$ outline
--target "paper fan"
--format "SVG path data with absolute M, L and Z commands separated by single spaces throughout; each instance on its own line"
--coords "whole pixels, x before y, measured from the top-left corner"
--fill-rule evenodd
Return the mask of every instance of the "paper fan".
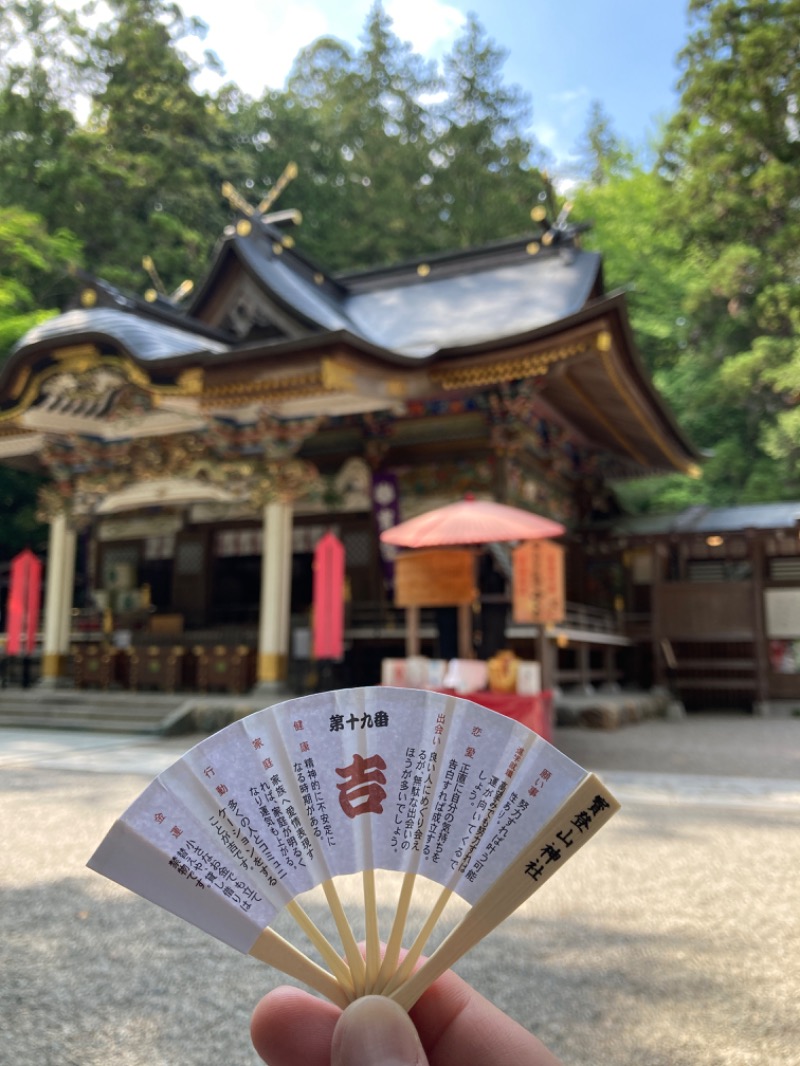
M 240 950 L 275 966 L 342 1006 L 361 995 L 383 992 L 408 1009 L 432 982 L 534 892 L 609 819 L 619 806 L 602 783 L 525 726 L 470 701 L 434 692 L 376 687 L 321 693 L 284 702 L 241 719 L 195 746 L 151 783 L 113 826 L 87 865 Z M 336 877 L 361 874 L 366 949 L 363 959 L 336 887 Z M 321 885 L 342 943 L 338 949 L 319 931 L 297 898 Z M 402 874 L 392 927 L 380 931 L 375 873 L 380 869 Z M 460 896 L 470 908 L 423 964 L 414 969 L 452 895 Z M 418 877 L 436 882 L 437 900 L 417 932 L 405 931 Z M 284 908 L 320 954 L 321 966 L 269 927 Z M 408 937 L 408 953 L 400 964 L 401 944 Z M 381 956 L 381 932 L 387 945 Z

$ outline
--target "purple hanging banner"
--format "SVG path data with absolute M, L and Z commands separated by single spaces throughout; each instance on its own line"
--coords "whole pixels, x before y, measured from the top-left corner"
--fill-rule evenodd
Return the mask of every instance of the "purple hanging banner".
M 399 506 L 399 495 L 397 479 L 393 473 L 384 471 L 373 473 L 372 488 L 372 502 L 378 534 L 398 524 L 400 519 Z M 395 547 L 378 541 L 384 587 L 387 593 L 392 594 L 394 585 L 394 562 L 397 552 Z

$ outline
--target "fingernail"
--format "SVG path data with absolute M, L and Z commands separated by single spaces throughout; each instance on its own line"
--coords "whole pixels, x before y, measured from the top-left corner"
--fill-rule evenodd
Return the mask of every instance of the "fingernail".
M 406 1011 L 385 996 L 367 996 L 356 1000 L 344 1011 L 335 1028 L 332 1046 L 332 1066 L 427 1066 L 427 1061 L 416 1030 Z

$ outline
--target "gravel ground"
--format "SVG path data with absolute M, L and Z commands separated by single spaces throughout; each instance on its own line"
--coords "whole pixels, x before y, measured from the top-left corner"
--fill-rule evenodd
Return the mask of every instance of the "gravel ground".
M 800 892 L 800 803 L 774 802 L 768 790 L 751 801 L 749 787 L 759 780 L 791 782 L 800 798 L 800 721 L 708 717 L 675 722 L 647 722 L 612 734 L 562 729 L 555 740 L 568 754 L 594 769 L 616 774 L 672 775 L 670 796 L 657 788 L 645 799 L 624 800 L 623 812 L 548 885 L 456 967 L 485 995 L 538 1035 L 570 1066 L 798 1066 L 800 1062 Z M 85 869 L 84 863 L 111 823 L 147 782 L 141 774 L 96 772 L 20 759 L 0 764 L 0 794 L 5 860 L 0 867 L 0 1064 L 19 1066 L 255 1066 L 248 1034 L 249 1015 L 258 998 L 281 980 L 278 975 Z M 744 799 L 701 790 L 716 775 L 742 778 Z M 333 937 L 323 900 L 315 895 L 306 909 Z M 379 885 L 387 920 L 397 881 L 388 876 Z M 192 738 L 151 744 L 176 758 Z M 345 900 L 357 899 L 357 884 L 350 880 L 342 889 Z M 287 921 L 278 930 L 297 941 Z
M 631 771 L 682 774 L 737 776 L 752 778 L 800 780 L 800 717 L 760 718 L 743 715 L 715 714 L 691 714 L 677 721 L 660 719 L 629 725 L 615 731 L 601 731 L 582 728 L 559 728 L 553 742 L 563 751 L 581 764 L 596 770 Z

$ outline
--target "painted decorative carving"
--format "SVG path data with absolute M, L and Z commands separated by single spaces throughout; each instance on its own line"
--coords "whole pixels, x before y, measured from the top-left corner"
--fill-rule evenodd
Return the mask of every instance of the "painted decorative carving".
M 121 371 L 112 367 L 99 366 L 85 373 L 64 372 L 56 374 L 41 383 L 41 398 L 37 406 L 45 410 L 91 417 L 117 418 L 132 414 L 142 415 L 152 409 L 152 399 L 141 389 L 132 385 Z
M 207 439 L 210 447 L 221 454 L 235 452 L 250 455 L 262 454 L 267 460 L 280 460 L 295 456 L 305 441 L 316 432 L 322 421 L 320 417 L 288 420 L 280 419 L 267 409 L 261 409 L 255 422 L 242 425 L 215 418 L 208 427 Z
M 47 439 L 40 455 L 54 482 L 41 493 L 40 506 L 44 515 L 67 508 L 71 513 L 89 515 L 109 509 L 108 497 L 137 487 L 136 497 L 145 504 L 148 484 L 153 486 L 153 502 L 158 502 L 157 484 L 191 482 L 194 498 L 202 498 L 202 485 L 207 486 L 209 499 L 219 499 L 221 493 L 234 504 L 248 503 L 256 507 L 275 499 L 287 500 L 306 495 L 322 495 L 322 481 L 314 465 L 302 460 L 265 461 L 263 454 L 244 454 L 222 435 L 181 434 L 167 437 L 110 442 L 73 436 Z
M 277 462 L 264 464 L 256 476 L 255 483 L 250 490 L 249 497 L 252 503 L 260 507 L 268 503 L 278 501 L 289 501 L 303 497 L 313 497 L 323 494 L 324 482 L 313 464 L 305 460 L 293 459 L 283 463 Z
M 371 506 L 371 489 L 372 477 L 369 465 L 364 459 L 353 457 L 345 462 L 338 473 L 333 477 L 333 489 L 340 499 L 343 510 L 368 510 Z

